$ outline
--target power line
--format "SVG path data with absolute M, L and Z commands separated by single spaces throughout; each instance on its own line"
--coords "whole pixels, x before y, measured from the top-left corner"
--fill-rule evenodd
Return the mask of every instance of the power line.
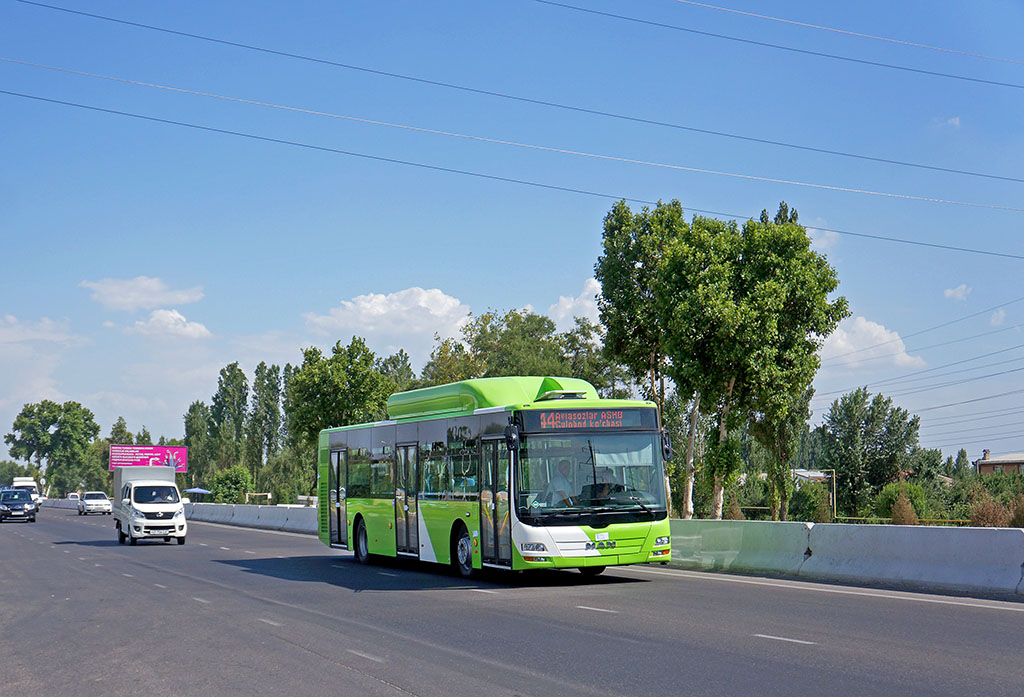
M 819 25 L 749 12 L 688 0 L 673 0 L 679 3 L 729 13 L 808 28 L 906 46 L 988 60 L 1019 64 L 1024 64 L 1024 60 L 992 56 L 960 50 L 947 48 L 892 38 Z
M 902 342 L 906 339 L 917 336 L 983 315 L 993 311 L 1019 302 L 1024 301 L 1024 296 L 983 310 L 982 310 L 958 319 L 952 320 L 890 340 L 845 353 L 832 356 L 822 361 L 823 364 L 832 362 L 844 357 L 867 351 L 876 348 L 898 342 Z M 888 355 L 899 355 L 898 353 Z
M 927 435 L 929 439 L 949 437 L 972 433 L 976 434 L 993 431 L 995 429 L 1004 429 L 1008 427 L 1016 428 L 1021 426 L 1019 421 L 1007 423 L 992 424 L 988 426 L 974 428 L 946 431 Z
M 141 23 L 27 0 L 15 0 L 25 4 L 125 25 L 248 50 L 356 71 L 476 94 L 631 122 L 668 128 L 702 134 L 817 153 L 907 167 L 1019 183 L 1024 183 L 1024 178 L 1014 177 L 898 160 L 788 142 L 709 129 L 549 101 L 402 74 L 300 54 L 289 52 Z
M 971 383 L 995 377 L 1018 373 L 1024 371 L 1024 367 L 987 374 L 986 375 L 963 379 L 932 386 L 893 393 L 893 397 L 903 397 L 953 386 Z
M 1001 413 L 996 416 L 978 416 L 973 418 L 951 417 L 945 417 L 944 421 L 940 423 L 936 422 L 930 422 L 919 427 L 922 429 L 928 429 L 946 427 L 953 425 L 987 420 L 1020 414 L 1024 414 L 1024 409 L 1005 409 L 996 411 L 1006 412 Z
M 940 449 L 954 447 L 960 447 L 964 445 L 980 444 L 987 444 L 994 441 L 998 441 L 1007 440 L 1024 436 L 1024 432 L 1014 432 L 1012 433 L 1000 434 L 990 437 L 982 438 L 970 441 L 962 441 L 955 443 L 944 444 L 936 447 L 935 449 Z
M 1018 389 L 1001 393 L 955 402 L 913 410 L 917 414 L 922 412 L 948 408 L 953 406 L 957 406 L 965 404 L 975 403 L 1001 397 L 1024 393 L 1024 389 Z
M 969 82 L 1024 90 L 1024 84 L 1012 83 L 915 68 L 822 52 L 803 49 L 777 44 L 693 29 L 676 25 L 590 9 L 548 0 L 532 0 L 538 3 L 591 14 L 703 36 L 795 53 L 864 65 Z M 17 0 L 22 3 L 28 0 Z
M 1018 349 L 1024 348 L 1024 344 L 1019 344 L 1008 348 L 953 362 L 931 368 L 913 372 L 891 378 L 869 382 L 868 386 L 876 387 L 892 384 L 899 384 L 903 382 L 913 382 L 923 379 L 930 379 L 942 375 L 934 375 L 927 378 L 913 378 L 916 376 L 934 372 L 941 369 L 986 358 Z M 945 375 L 979 369 L 1016 361 L 1024 359 L 1020 358 L 965 369 L 961 371 L 954 371 Z M 862 385 L 856 385 L 849 388 L 818 393 L 815 398 L 831 395 L 846 393 Z
M 223 134 L 320 151 L 456 174 L 541 188 L 648 205 L 658 205 L 656 201 L 592 191 L 457 169 L 378 156 L 235 131 L 143 115 L 0 89 L 0 94 L 88 110 Z M 818 227 L 813 229 L 840 234 L 918 246 L 1024 260 L 1024 255 L 1013 254 L 946 245 Z M 752 219 L 756 216 L 694 208 L 690 207 L 692 212 L 735 219 Z
M 972 411 L 957 415 L 929 418 L 929 427 L 933 425 L 950 425 L 948 422 L 980 420 L 986 418 L 998 418 L 1011 414 L 1024 413 L 1024 406 L 1019 405 L 992 410 Z M 976 417 L 978 418 L 966 419 L 962 417 Z
M 1024 212 L 1024 208 L 1018 208 L 870 190 L 744 174 L 581 151 L 466 134 L 338 114 L 223 95 L 99 74 L 1 57 L 0 62 L 4 62 L 81 76 L 123 83 L 243 104 L 411 131 L 501 145 L 574 156 L 700 174 L 705 174 L 754 181 L 889 198 L 1018 212 Z

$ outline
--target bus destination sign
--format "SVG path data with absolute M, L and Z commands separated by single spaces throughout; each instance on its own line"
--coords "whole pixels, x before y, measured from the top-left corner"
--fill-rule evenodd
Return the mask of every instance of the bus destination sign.
M 565 409 L 529 410 L 522 412 L 524 429 L 528 432 L 546 432 L 568 430 L 631 430 L 656 428 L 654 409 L 619 408 L 617 409 Z

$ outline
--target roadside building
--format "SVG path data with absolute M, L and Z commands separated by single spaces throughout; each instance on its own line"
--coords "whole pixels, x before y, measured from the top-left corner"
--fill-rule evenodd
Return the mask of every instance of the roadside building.
M 981 474 L 989 474 L 999 472 L 1024 472 L 1024 453 L 1014 453 L 992 456 L 989 450 L 985 449 L 981 458 L 973 462 L 975 469 Z

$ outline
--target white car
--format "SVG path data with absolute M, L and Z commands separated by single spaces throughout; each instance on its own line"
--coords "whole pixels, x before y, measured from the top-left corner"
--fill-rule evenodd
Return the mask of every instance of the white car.
M 79 515 L 87 515 L 90 513 L 100 513 L 110 515 L 112 509 L 110 500 L 104 492 L 96 491 L 90 491 L 83 494 L 77 505 Z

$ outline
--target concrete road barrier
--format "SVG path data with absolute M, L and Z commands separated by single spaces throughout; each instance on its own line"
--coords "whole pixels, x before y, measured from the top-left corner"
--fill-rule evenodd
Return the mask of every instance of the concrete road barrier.
M 257 526 L 264 529 L 277 530 L 282 530 L 287 523 L 290 508 L 278 506 L 258 506 Z
M 683 568 L 709 570 L 764 571 L 796 575 L 804 561 L 809 544 L 809 535 L 812 524 L 799 522 L 768 523 L 760 521 L 671 520 L 672 544 L 671 565 Z
M 811 555 L 799 570 L 799 577 L 818 579 L 891 584 L 950 591 L 971 591 L 1017 593 L 1021 586 L 1024 561 L 1024 529 L 960 528 L 923 526 L 818 524 L 810 532 Z
M 282 530 L 291 532 L 311 534 L 316 534 L 318 531 L 318 526 L 317 509 L 310 507 L 288 507 L 288 519 Z

